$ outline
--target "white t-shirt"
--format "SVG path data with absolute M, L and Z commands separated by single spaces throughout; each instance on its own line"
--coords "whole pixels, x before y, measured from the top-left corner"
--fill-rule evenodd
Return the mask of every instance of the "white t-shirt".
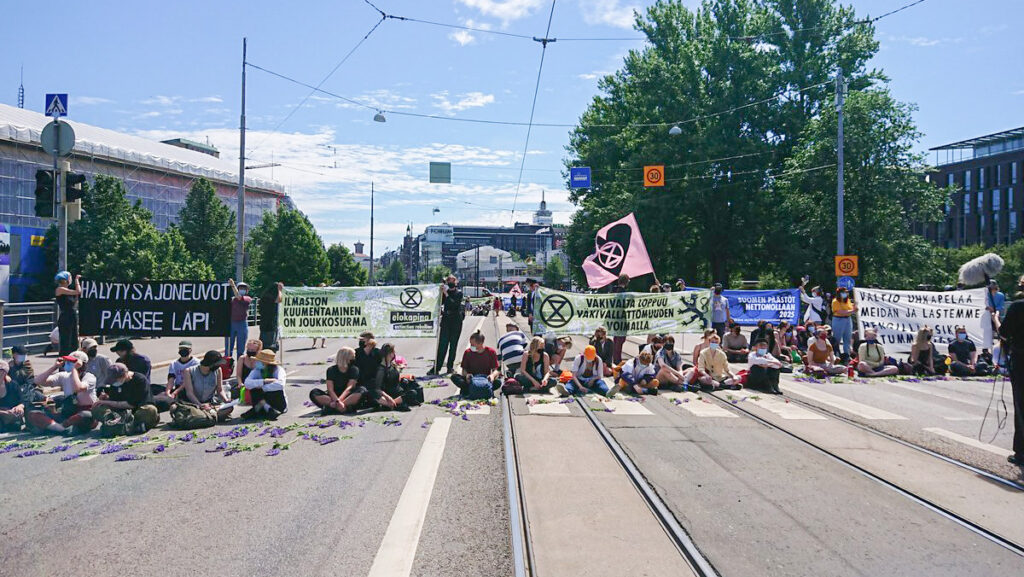
M 821 323 L 823 319 L 819 313 L 820 312 L 824 311 L 823 297 L 819 296 L 808 296 L 800 289 L 800 294 L 802 302 L 808 305 L 808 307 L 804 315 L 804 322 L 806 323 L 812 321 L 816 323 Z
M 168 377 L 174 376 L 174 386 L 177 387 L 182 386 L 184 373 L 189 369 L 200 364 L 200 360 L 195 357 L 191 357 L 186 363 L 182 363 L 180 359 L 176 359 L 171 363 L 168 374 Z
M 65 397 L 75 395 L 74 387 L 71 372 L 61 371 L 51 374 L 46 381 L 47 386 L 60 386 Z M 97 401 L 96 390 L 96 376 L 90 373 L 86 373 L 80 376 L 80 380 L 88 389 L 88 393 L 93 402 Z

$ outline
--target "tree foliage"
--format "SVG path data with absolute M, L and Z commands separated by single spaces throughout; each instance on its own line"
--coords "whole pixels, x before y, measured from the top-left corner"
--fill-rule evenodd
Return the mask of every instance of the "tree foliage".
M 327 250 L 331 280 L 341 286 L 363 286 L 367 284 L 368 271 L 357 262 L 347 247 L 339 242 L 330 246 Z
M 179 227 L 186 246 L 191 253 L 211 266 L 217 278 L 225 279 L 231 276 L 234 266 L 234 254 L 236 246 L 236 216 L 217 195 L 213 184 L 205 178 L 198 178 L 192 185 L 184 205 L 179 214 Z
M 264 287 L 271 283 L 280 282 L 290 286 L 315 286 L 330 279 L 330 265 L 323 242 L 306 216 L 297 210 L 282 209 L 273 216 L 265 216 L 262 222 L 252 231 L 247 246 L 251 257 L 247 277 L 258 287 Z
M 916 135 L 908 107 L 895 102 L 884 89 L 886 77 L 865 65 L 878 49 L 873 26 L 832 0 L 706 0 L 693 11 L 677 0 L 660 0 L 637 17 L 636 26 L 650 41 L 644 49 L 630 51 L 619 71 L 600 80 L 601 94 L 595 97 L 570 136 L 568 166 L 590 166 L 594 172 L 593 188 L 573 191 L 570 197 L 581 209 L 573 215 L 567 238 L 567 250 L 574 263 L 593 252 L 593 239 L 598 228 L 634 211 L 653 261 L 661 278 L 683 277 L 693 284 L 792 274 L 805 264 L 819 271 L 831 266 L 836 226 L 828 224 L 828 194 L 836 189 L 834 168 L 787 181 L 788 172 L 835 164 L 835 73 L 841 67 L 850 89 L 851 127 L 846 143 L 851 150 L 845 168 L 851 193 L 847 200 L 848 236 L 855 226 L 869 228 L 869 219 L 885 201 L 901 201 L 884 228 L 894 236 L 869 239 L 854 232 L 853 242 L 869 266 L 881 265 L 903 250 L 914 252 L 914 263 L 928 260 L 930 248 L 898 226 L 916 216 L 934 217 L 934 194 L 912 182 L 921 164 L 910 152 Z M 643 165 L 666 164 L 665 187 L 643 188 Z M 805 217 L 816 218 L 817 227 L 809 237 L 806 228 L 786 226 Z M 812 185 L 819 202 L 801 203 L 794 195 Z M 900 188 L 873 198 L 874 187 L 894 185 Z M 903 278 L 879 275 L 880 281 L 905 283 Z M 865 127 L 870 121 L 897 123 L 893 126 Z M 808 251 L 789 250 L 796 245 L 815 247 Z M 817 212 L 793 214 L 794 206 Z M 669 135 L 671 126 L 678 126 L 682 134 Z M 785 181 L 789 193 L 775 190 Z
M 421 282 L 430 283 L 438 283 L 443 282 L 446 277 L 451 274 L 451 270 L 447 267 L 442 265 L 434 265 L 426 268 L 420 272 L 419 279 Z
M 566 271 L 561 258 L 556 257 L 549 260 L 543 271 L 543 284 L 548 287 L 559 288 L 566 282 Z
M 401 285 L 406 283 L 406 275 L 404 267 L 400 261 L 396 259 L 391 262 L 384 272 L 384 282 L 389 285 Z

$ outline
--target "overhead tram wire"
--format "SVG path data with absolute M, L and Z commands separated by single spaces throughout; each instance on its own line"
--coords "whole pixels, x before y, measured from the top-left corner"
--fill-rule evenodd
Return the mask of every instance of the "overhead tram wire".
M 543 38 L 538 40 L 542 45 L 542 49 L 530 114 L 522 158 L 513 203 L 513 207 L 510 220 L 514 223 L 515 211 L 523 175 L 523 171 L 528 154 L 530 138 L 532 131 L 534 117 L 546 52 L 552 23 L 556 0 L 552 0 L 551 8 L 545 34 Z

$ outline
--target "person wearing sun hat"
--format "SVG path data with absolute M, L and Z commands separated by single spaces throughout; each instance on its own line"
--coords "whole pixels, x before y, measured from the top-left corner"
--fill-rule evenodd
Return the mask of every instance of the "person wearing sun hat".
M 263 418 L 275 421 L 279 415 L 287 411 L 287 400 L 284 390 L 286 383 L 286 371 L 278 362 L 275 352 L 268 349 L 262 349 L 256 356 L 256 365 L 245 380 L 245 386 L 251 397 L 252 408 L 241 416 L 244 419 Z
M 564 396 L 580 394 L 584 394 L 588 391 L 608 397 L 614 397 L 619 391 L 621 387 L 617 384 L 610 387 L 604 379 L 604 362 L 597 353 L 596 347 L 589 345 L 584 348 L 583 353 L 577 356 L 574 361 L 571 372 L 571 380 L 566 383 L 560 383 L 556 385 L 556 390 Z

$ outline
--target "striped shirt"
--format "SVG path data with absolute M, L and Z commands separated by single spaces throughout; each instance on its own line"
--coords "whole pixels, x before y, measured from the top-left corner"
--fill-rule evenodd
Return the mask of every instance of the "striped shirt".
M 527 335 L 521 331 L 513 331 L 507 333 L 498 340 L 497 344 L 502 362 L 507 363 L 511 363 L 520 362 L 522 356 L 527 345 Z

